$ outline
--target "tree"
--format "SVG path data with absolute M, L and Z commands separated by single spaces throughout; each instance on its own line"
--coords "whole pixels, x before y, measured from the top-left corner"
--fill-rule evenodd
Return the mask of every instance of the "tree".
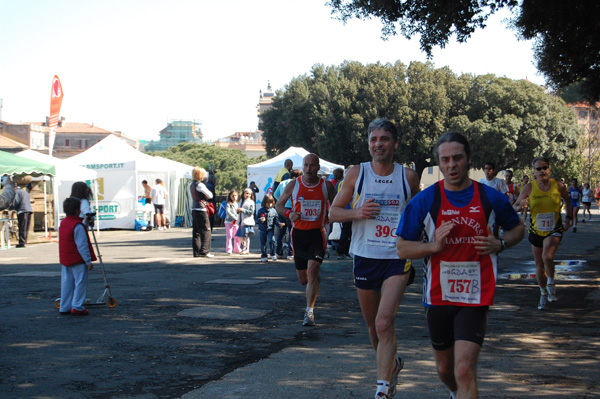
M 374 118 L 385 117 L 394 121 L 399 129 L 401 142 L 396 155 L 396 161 L 413 166 L 419 175 L 426 166 L 434 165 L 431 154 L 434 143 L 441 134 L 450 129 L 466 134 L 475 148 L 473 166 L 481 168 L 486 161 L 494 161 L 498 168 L 526 168 L 535 156 L 544 155 L 552 159 L 553 163 L 566 164 L 578 147 L 580 132 L 574 115 L 559 98 L 548 94 L 541 88 L 525 80 L 517 81 L 488 75 L 475 77 L 467 74 L 458 76 L 447 68 L 436 69 L 431 63 L 412 62 L 408 67 L 401 63 L 363 65 L 357 62 L 346 61 L 339 66 L 314 66 L 310 74 L 295 78 L 275 96 L 272 108 L 263 114 L 261 126 L 269 155 L 280 152 L 292 145 L 303 147 L 328 160 L 347 165 L 369 160 L 367 126 Z
M 199 166 L 211 172 L 216 174 L 217 178 L 216 190 L 218 195 L 226 195 L 229 191 L 234 189 L 240 193 L 242 189 L 247 186 L 247 176 L 246 171 L 248 165 L 261 162 L 267 157 L 248 158 L 241 150 L 228 149 L 206 144 L 181 143 L 176 146 L 172 147 L 165 151 L 149 153 L 149 155 L 159 156 L 187 164 L 193 166 Z
M 555 164 L 566 166 L 579 145 L 581 134 L 575 115 L 560 98 L 545 93 L 543 88 L 523 80 L 516 81 L 506 78 L 499 78 L 492 75 L 483 75 L 472 78 L 464 114 L 450 121 L 450 128 L 463 132 L 469 137 L 472 147 L 477 150 L 473 152 L 473 165 L 481 169 L 487 161 L 495 162 L 497 170 L 512 168 L 517 169 L 527 167 L 535 156 L 546 156 Z
M 582 1 L 568 1 L 524 0 L 519 13 L 513 23 L 523 38 L 535 40 L 534 52 L 537 63 L 537 68 L 543 73 L 547 80 L 554 89 L 561 89 L 575 82 L 580 82 L 580 92 L 589 102 L 597 102 L 600 98 L 600 31 L 597 20 L 600 13 L 600 2 L 594 0 Z
M 534 39 L 535 43 L 534 50 L 538 68 L 545 76 L 549 84 L 557 90 L 575 82 L 582 82 L 583 92 L 590 101 L 598 101 L 600 95 L 600 30 L 596 20 L 600 12 L 600 2 L 593 0 L 571 2 L 556 0 L 449 0 L 445 1 L 431 0 L 331 0 L 327 3 L 332 9 L 332 13 L 344 22 L 353 17 L 361 19 L 379 18 L 383 24 L 382 33 L 384 39 L 399 32 L 409 39 L 416 35 L 420 36 L 421 49 L 430 57 L 434 46 L 445 47 L 451 37 L 455 35 L 458 42 L 465 42 L 477 28 L 485 28 L 485 21 L 498 10 L 506 7 L 512 10 L 514 15 L 511 25 L 523 39 Z

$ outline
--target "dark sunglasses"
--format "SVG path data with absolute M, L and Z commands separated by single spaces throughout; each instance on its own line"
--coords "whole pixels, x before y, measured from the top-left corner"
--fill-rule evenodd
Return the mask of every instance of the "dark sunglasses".
M 538 171 L 544 170 L 544 171 L 548 169 L 548 166 L 544 166 L 540 167 L 536 167 L 535 169 Z

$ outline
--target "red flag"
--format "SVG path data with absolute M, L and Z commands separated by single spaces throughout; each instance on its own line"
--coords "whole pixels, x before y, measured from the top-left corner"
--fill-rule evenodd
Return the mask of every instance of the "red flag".
M 60 111 L 61 106 L 63 97 L 63 92 L 61 84 L 59 78 L 55 75 L 52 82 L 51 97 L 49 124 L 50 131 L 49 132 L 49 152 L 50 156 L 52 153 L 56 132 L 56 128 L 58 124 Z

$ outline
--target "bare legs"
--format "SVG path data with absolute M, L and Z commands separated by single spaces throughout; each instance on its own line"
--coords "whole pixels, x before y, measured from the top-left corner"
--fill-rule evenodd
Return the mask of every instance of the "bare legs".
M 390 277 L 384 281 L 380 292 L 372 290 L 357 289 L 360 304 L 364 319 L 368 328 L 370 340 L 376 352 L 377 364 L 377 379 L 382 380 L 389 381 L 393 370 L 397 349 L 397 345 L 394 324 L 398 308 L 401 302 L 409 277 L 409 273 L 401 275 L 397 275 Z
M 450 391 L 458 391 L 457 399 L 478 399 L 478 392 L 476 376 L 476 370 L 478 357 L 481 347 L 477 344 L 469 341 L 457 340 L 453 348 L 445 350 L 434 350 L 435 358 L 439 377 L 443 383 L 447 386 Z

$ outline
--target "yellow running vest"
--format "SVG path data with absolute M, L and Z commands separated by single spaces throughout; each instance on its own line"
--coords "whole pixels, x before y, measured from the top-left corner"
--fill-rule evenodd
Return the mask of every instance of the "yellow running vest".
M 531 212 L 530 233 L 536 234 L 540 236 L 547 236 L 554 232 L 563 232 L 562 220 L 560 212 L 561 208 L 561 196 L 558 190 L 556 180 L 550 178 L 550 189 L 545 192 L 541 190 L 535 180 L 531 181 L 532 186 L 532 190 L 529 196 L 529 207 Z

